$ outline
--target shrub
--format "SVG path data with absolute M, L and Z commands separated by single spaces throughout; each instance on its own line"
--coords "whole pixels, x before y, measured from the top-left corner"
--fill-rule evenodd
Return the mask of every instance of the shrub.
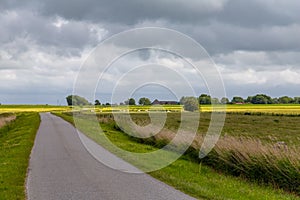
M 197 98 L 193 97 L 183 97 L 181 100 L 181 104 L 185 105 L 184 106 L 184 110 L 193 112 L 194 111 L 199 110 L 199 106 Z

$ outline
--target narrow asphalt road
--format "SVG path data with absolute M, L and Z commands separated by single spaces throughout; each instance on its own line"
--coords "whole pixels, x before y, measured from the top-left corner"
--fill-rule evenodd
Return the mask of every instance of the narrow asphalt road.
M 148 199 L 155 200 L 194 199 L 146 174 L 131 174 L 112 169 L 99 162 L 90 155 L 81 142 L 75 128 L 67 122 L 56 116 L 46 113 L 41 113 L 41 124 L 37 134 L 31 156 L 27 181 L 27 195 L 29 200 L 37 199 L 38 200 L 77 200 L 81 199 L 88 200 L 96 199 L 107 200 L 146 200 Z M 112 154 L 102 149 L 102 156 L 115 157 L 114 162 L 119 162 L 121 166 L 134 167 L 118 158 Z

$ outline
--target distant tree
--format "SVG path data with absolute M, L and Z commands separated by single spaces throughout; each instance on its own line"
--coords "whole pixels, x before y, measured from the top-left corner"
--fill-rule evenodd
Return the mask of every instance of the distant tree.
M 270 96 L 263 94 L 258 94 L 254 96 L 249 96 L 246 101 L 247 102 L 254 104 L 272 104 L 274 102 L 272 98 Z
M 228 104 L 230 102 L 228 98 L 224 97 L 222 98 L 221 99 L 221 104 Z
M 256 104 L 267 104 L 268 102 L 268 100 L 261 95 L 257 95 L 253 97 L 251 101 L 251 103 Z
M 211 103 L 214 104 L 220 104 L 220 102 L 218 98 L 211 98 Z
M 66 97 L 67 104 L 70 106 L 72 106 L 73 105 L 72 100 L 72 95 L 70 95 Z
M 139 105 L 143 105 L 145 100 L 145 97 L 143 97 L 139 99 L 139 102 L 138 100 Z
M 253 98 L 253 96 L 248 96 L 247 99 L 246 98 L 244 102 L 247 103 L 251 103 Z
M 142 105 L 151 105 L 151 102 L 149 98 L 143 97 L 139 99 L 139 104 Z
M 151 102 L 149 98 L 146 98 L 144 104 L 145 105 L 151 105 Z
M 279 103 L 278 98 L 272 98 L 273 105 L 274 104 L 278 104 Z
M 67 103 L 70 106 L 78 106 L 91 105 L 85 98 L 77 95 L 70 95 L 66 97 Z
M 198 99 L 199 100 L 199 104 L 211 104 L 211 96 L 206 94 L 201 94 Z
M 244 103 L 244 99 L 242 97 L 236 96 L 232 98 L 234 99 L 231 100 L 231 103 Z
M 278 100 L 279 103 L 284 104 L 293 103 L 294 101 L 294 99 L 290 97 L 286 96 L 282 96 L 284 97 L 279 97 Z
M 110 106 L 111 104 L 107 102 L 108 103 L 105 103 L 106 106 Z
M 300 104 L 300 97 L 294 97 L 294 101 L 292 101 L 296 104 Z M 1 105 L 1 104 L 0 103 L 0 105 Z
M 128 98 L 128 105 L 136 105 L 135 99 L 134 98 L 130 98 L 129 100 Z
M 95 104 L 93 105 L 97 105 L 95 106 L 100 105 L 101 105 L 100 101 L 99 100 L 95 100 Z
M 184 110 L 193 112 L 194 111 L 199 110 L 199 106 L 198 99 L 195 97 L 182 97 L 180 101 L 180 105 L 181 103 L 184 107 Z
M 184 105 L 184 102 L 186 97 L 182 96 L 184 97 L 181 97 L 180 102 L 179 100 L 180 105 Z

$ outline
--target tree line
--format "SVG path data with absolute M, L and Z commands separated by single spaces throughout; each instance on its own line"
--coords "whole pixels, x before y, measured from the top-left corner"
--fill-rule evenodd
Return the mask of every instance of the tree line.
M 83 97 L 82 97 L 78 95 L 68 95 L 66 98 L 67 104 L 70 106 L 81 106 L 92 105 L 92 103 L 91 103 Z M 139 99 L 138 104 L 141 105 L 151 105 L 152 103 L 149 98 L 143 97 Z M 119 105 L 136 105 L 136 102 L 134 98 L 130 98 L 126 100 L 125 101 L 120 103 Z M 97 98 L 94 103 L 95 106 L 101 106 L 99 105 L 107 106 L 111 105 L 111 104 L 107 102 L 105 103 L 101 103 Z M 116 103 L 115 105 L 117 105 Z
M 194 104 L 199 104 L 203 105 L 212 104 L 242 104 L 246 103 L 251 104 L 300 104 L 300 97 L 294 97 L 284 96 L 276 98 L 273 98 L 265 94 L 258 94 L 254 96 L 249 96 L 245 99 L 239 96 L 235 96 L 230 100 L 226 97 L 220 98 L 212 97 L 207 94 L 202 94 L 198 97 L 182 97 L 178 104 L 184 105 L 188 102 L 193 105 Z M 74 105 L 76 106 L 93 105 L 89 102 L 85 98 L 77 95 L 70 95 L 66 97 L 67 103 L 70 106 Z M 152 103 L 150 99 L 146 97 L 143 97 L 138 100 L 138 105 L 151 105 Z M 120 105 L 137 105 L 135 98 L 130 98 L 119 104 Z M 93 104 L 97 106 L 102 105 L 112 105 L 109 103 L 101 103 L 97 98 Z
M 285 96 L 273 98 L 265 94 L 257 94 L 254 96 L 249 96 L 245 99 L 239 96 L 234 96 L 230 102 L 228 99 L 229 98 L 223 97 L 219 102 L 217 98 L 211 98 L 211 102 L 216 101 L 213 103 L 232 104 L 241 104 L 245 103 L 254 104 L 300 104 L 300 97 L 293 97 Z M 201 104 L 200 100 L 201 96 L 199 98 L 199 103 Z
M 242 104 L 246 103 L 253 104 L 300 104 L 300 97 L 293 97 L 285 96 L 273 98 L 265 94 L 257 94 L 253 96 L 248 96 L 245 100 L 244 98 L 239 96 L 234 96 L 230 101 L 227 97 L 219 98 L 209 96 L 211 95 L 205 94 L 201 94 L 197 99 L 199 104 Z M 185 98 L 187 97 L 182 97 L 181 102 Z

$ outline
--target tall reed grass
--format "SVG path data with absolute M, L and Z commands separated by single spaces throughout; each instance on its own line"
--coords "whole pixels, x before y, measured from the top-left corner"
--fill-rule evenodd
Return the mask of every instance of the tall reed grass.
M 134 139 L 141 142 L 151 144 L 159 147 L 163 147 L 171 141 L 173 142 L 173 146 L 172 150 L 176 150 L 191 137 L 194 137 L 193 143 L 185 153 L 189 155 L 196 161 L 199 161 L 207 165 L 211 166 L 216 170 L 236 176 L 238 176 L 263 184 L 271 185 L 276 188 L 280 188 L 293 193 L 300 195 L 300 148 L 295 146 L 288 146 L 283 142 L 267 143 L 263 143 L 257 138 L 245 137 L 225 136 L 221 137 L 213 149 L 205 158 L 201 159 L 199 157 L 200 148 L 204 139 L 204 135 L 198 134 L 195 136 L 187 131 L 185 132 L 184 136 L 174 139 L 177 134 L 173 131 L 166 129 L 161 130 L 158 134 L 154 135 L 152 133 L 153 131 L 150 125 L 148 130 L 144 128 L 142 129 L 136 129 L 133 127 L 118 127 L 126 124 L 126 122 L 115 125 L 118 130 L 122 131 L 126 130 L 127 132 L 131 130 L 135 135 L 139 133 L 142 137 L 138 138 L 132 137 Z M 107 119 L 101 118 L 98 119 L 102 122 L 107 122 Z M 144 135 L 149 135 L 149 137 L 145 139 Z
M 246 138 L 240 137 L 240 138 L 229 136 L 231 137 L 222 137 L 216 145 L 212 152 L 203 160 L 203 162 L 214 167 L 215 169 L 238 176 L 241 176 L 251 180 L 266 184 L 270 184 L 276 188 L 281 188 L 300 195 L 300 168 L 299 147 L 289 147 L 282 143 L 268 144 L 262 144 L 259 139 L 251 138 Z M 199 148 L 195 148 L 196 152 Z

